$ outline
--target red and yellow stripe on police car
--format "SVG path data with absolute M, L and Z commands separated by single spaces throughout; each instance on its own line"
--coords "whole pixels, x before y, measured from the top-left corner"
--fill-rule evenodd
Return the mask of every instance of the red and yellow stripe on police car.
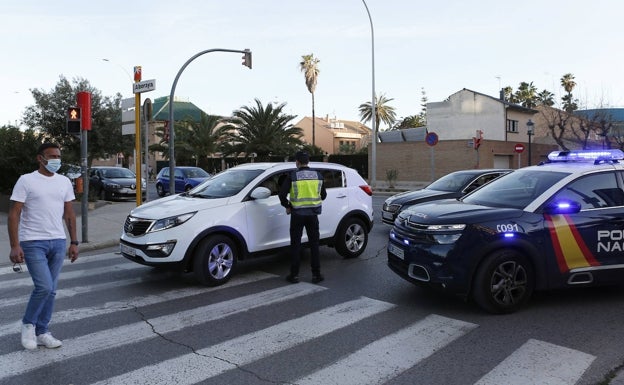
M 555 215 L 545 215 L 546 225 L 549 230 L 559 269 L 563 273 L 575 268 L 594 266 L 600 265 L 583 240 L 572 220 L 568 215 L 559 214 Z

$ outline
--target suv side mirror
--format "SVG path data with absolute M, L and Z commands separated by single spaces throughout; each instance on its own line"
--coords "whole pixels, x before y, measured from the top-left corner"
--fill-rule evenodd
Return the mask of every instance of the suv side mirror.
M 265 187 L 261 186 L 257 187 L 251 192 L 250 197 L 254 199 L 265 199 L 271 196 L 271 192 L 269 189 Z

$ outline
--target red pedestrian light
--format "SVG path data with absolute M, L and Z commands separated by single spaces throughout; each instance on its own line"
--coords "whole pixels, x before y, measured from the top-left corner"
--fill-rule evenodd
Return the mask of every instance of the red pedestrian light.
M 78 107 L 69 107 L 67 110 L 66 123 L 67 121 L 67 133 L 72 134 L 80 134 L 82 126 L 81 121 L 81 109 Z

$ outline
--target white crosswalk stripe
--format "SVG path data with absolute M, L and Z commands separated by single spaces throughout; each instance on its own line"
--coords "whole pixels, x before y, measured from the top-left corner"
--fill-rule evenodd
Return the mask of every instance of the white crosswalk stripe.
M 430 315 L 424 319 L 389 336 L 379 340 L 354 353 L 334 364 L 302 379 L 293 381 L 298 385 L 331 384 L 344 385 L 381 384 L 408 369 L 429 356 L 438 350 L 478 326 L 477 325 L 436 315 Z
M 103 384 L 135 384 L 139 383 L 154 384 L 192 384 L 220 374 L 226 371 L 305 342 L 319 336 L 349 325 L 357 321 L 377 313 L 387 310 L 394 305 L 367 298 L 362 298 L 325 309 L 297 319 L 290 320 L 257 332 L 227 341 L 218 345 L 199 350 L 193 354 L 187 354 L 154 366 L 145 367 L 133 372 L 106 380 Z M 190 363 L 192 370 L 187 367 Z
M 67 259 L 64 262 L 64 266 L 71 265 L 77 266 L 82 264 L 91 262 L 95 261 L 114 260 L 119 260 L 128 261 L 118 254 L 112 253 L 107 253 L 105 254 L 97 254 L 86 256 L 80 256 L 76 261 L 72 263 Z M 16 274 L 13 270 L 11 266 L 0 268 L 0 276 L 5 275 L 12 275 Z M 27 273 L 27 268 L 25 264 L 21 264 L 22 269 L 25 273 L 18 273 L 21 274 Z M 83 273 L 88 274 L 88 270 L 83 270 Z
M 504 384 L 513 385 L 538 384 L 561 385 L 574 384 L 586 370 L 596 357 L 579 351 L 536 340 L 531 339 L 522 346 L 474 385 L 495 385 Z
M 142 296 L 129 298 L 121 301 L 111 301 L 96 307 L 88 307 L 78 308 L 60 311 L 54 313 L 54 323 L 61 323 L 80 320 L 85 318 L 104 315 L 131 308 L 141 307 L 172 300 L 179 299 L 226 288 L 245 284 L 274 277 L 274 275 L 260 272 L 254 272 L 239 277 L 235 280 L 229 282 L 225 285 L 220 287 L 193 287 L 174 290 L 155 295 Z M 21 320 L 13 323 L 0 324 L 0 337 L 13 333 L 19 329 L 21 325 Z M 91 286 L 93 292 L 98 288 Z
M 107 273 L 114 271 L 125 271 L 144 270 L 149 268 L 135 263 L 128 262 L 128 263 L 117 264 L 112 266 L 108 266 L 84 270 L 78 270 L 61 273 L 61 281 L 77 278 L 95 277 Z M 32 280 L 29 274 L 22 274 L 24 278 L 13 280 L 0 282 L 0 290 L 18 287 L 32 287 Z
M 26 351 L 20 351 L 0 356 L 0 367 L 5 368 L 0 374 L 0 379 L 13 375 L 23 373 L 53 363 L 110 348 L 116 348 L 127 344 L 134 343 L 168 333 L 249 310 L 258 307 L 276 303 L 317 292 L 325 289 L 319 286 L 304 283 L 296 286 L 290 285 L 220 303 L 205 306 L 149 320 L 149 322 L 141 322 L 102 331 L 64 341 L 62 349 L 41 351 L 36 360 L 31 360 L 32 352 Z
M 126 319 L 129 308 L 138 310 L 154 305 L 158 308 L 158 315 L 138 321 L 135 314 L 129 314 L 135 321 L 110 327 L 90 329 L 91 333 L 64 339 L 62 348 L 31 351 L 6 349 L 0 357 L 0 383 L 16 383 L 17 376 L 50 369 L 62 364 L 120 348 L 136 349 L 146 343 L 162 343 L 159 339 L 175 342 L 176 332 L 212 326 L 226 317 L 239 316 L 248 311 L 268 311 L 283 307 L 285 303 L 302 305 L 311 296 L 330 297 L 331 291 L 324 287 L 303 282 L 296 285 L 275 284 L 276 275 L 262 272 L 245 272 L 221 287 L 192 286 L 133 296 L 92 305 L 60 310 L 54 313 L 53 323 L 57 326 L 100 316 L 115 316 L 126 310 L 120 320 Z M 304 306 L 295 318 L 282 320 L 261 328 L 250 328 L 247 334 L 221 340 L 209 346 L 205 344 L 168 357 L 159 362 L 147 361 L 141 364 L 140 357 L 127 369 L 113 367 L 88 380 L 76 379 L 75 383 L 118 384 L 193 384 L 228 375 L 245 366 L 264 360 L 270 360 L 289 349 L 297 349 L 338 331 L 351 341 L 357 334 L 350 334 L 359 322 L 374 321 L 376 317 L 387 317 L 399 310 L 394 304 L 366 297 L 333 300 L 331 305 L 306 312 Z M 320 384 L 362 385 L 367 384 L 385 384 L 428 359 L 433 359 L 435 353 L 451 347 L 477 328 L 476 324 L 434 314 L 402 323 L 401 327 L 384 329 L 379 338 L 360 343 L 355 341 L 353 350 L 317 367 L 302 367 L 294 377 L 278 380 L 299 385 Z M 480 379 L 474 385 L 515 384 L 575 385 L 597 357 L 587 353 L 535 339 L 528 339 L 507 357 L 501 357 L 488 373 L 479 373 Z M 107 281 L 91 285 L 68 286 L 57 291 L 57 298 L 93 295 L 109 290 L 113 291 L 135 283 L 164 279 L 160 274 L 144 274 L 136 270 L 137 277 Z M 131 271 L 145 267 L 126 262 L 116 254 L 82 258 L 81 263 L 118 259 L 118 263 L 105 267 L 78 267 L 62 273 L 61 280 L 87 278 L 118 271 Z M 186 310 L 167 311 L 167 307 L 158 306 L 212 293 L 225 293 L 229 290 L 241 289 L 248 293 L 251 285 L 258 285 L 262 290 Z M 20 320 L 0 323 L 0 341 L 19 340 Z M 15 287 L 23 288 L 31 278 L 26 277 L 0 282 L 0 290 Z M 27 298 L 3 298 L 0 303 L 0 310 L 26 303 Z

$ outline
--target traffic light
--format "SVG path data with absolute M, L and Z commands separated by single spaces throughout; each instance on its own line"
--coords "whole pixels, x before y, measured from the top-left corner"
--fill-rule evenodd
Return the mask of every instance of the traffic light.
M 69 107 L 67 110 L 67 115 L 66 119 L 67 123 L 67 134 L 80 134 L 82 126 L 81 121 L 81 108 L 77 107 Z
M 244 52 L 242 59 L 243 59 L 242 65 L 247 66 L 250 70 L 252 67 L 252 54 L 250 50 L 249 49 L 245 49 Z

